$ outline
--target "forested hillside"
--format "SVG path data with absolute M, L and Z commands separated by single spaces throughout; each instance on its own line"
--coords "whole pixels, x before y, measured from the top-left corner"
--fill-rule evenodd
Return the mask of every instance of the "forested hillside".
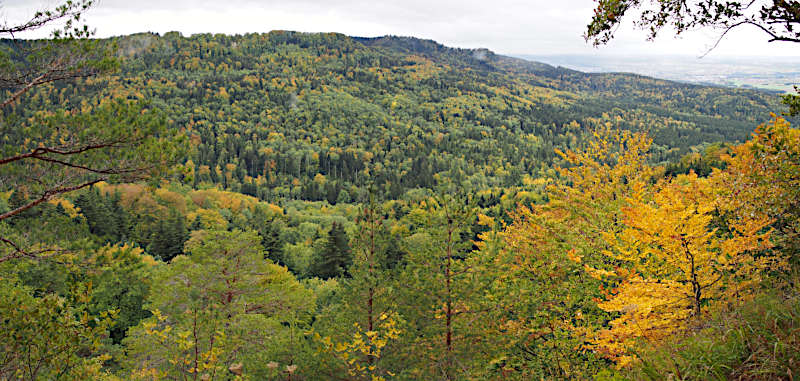
M 213 35 L 143 34 L 121 37 L 105 42 L 118 44 L 122 68 L 112 76 L 43 86 L 23 104 L 4 111 L 22 114 L 57 107 L 87 109 L 113 98 L 143 99 L 167 117 L 171 128 L 186 131 L 194 143 L 182 181 L 195 187 L 206 182 L 271 201 L 285 198 L 350 202 L 364 197 L 366 184 L 377 184 L 388 199 L 396 199 L 411 188 L 431 188 L 443 178 L 475 189 L 517 186 L 526 178 L 542 177 L 558 161 L 553 150 L 580 147 L 587 131 L 609 123 L 617 128 L 648 132 L 654 139 L 653 162 L 674 160 L 711 142 L 745 141 L 754 126 L 780 110 L 778 96 L 761 92 L 686 85 L 628 74 L 588 74 L 497 55 L 485 49 L 471 50 L 447 48 L 432 41 L 398 37 L 353 38 L 338 34 L 308 34 L 278 31 L 240 36 Z M 7 145 L 25 137 L 5 136 Z
M 400 37 L 366 38 L 278 31 L 244 36 L 139 34 L 106 40 L 88 40 L 88 32 L 60 40 L 7 42 L 0 47 L 2 111 L 0 173 L 0 380 L 336 380 L 359 381 L 592 379 L 597 380 L 792 380 L 800 371 L 800 135 L 775 94 L 682 84 L 625 74 L 588 74 L 475 50 L 448 48 L 431 41 Z M 86 4 L 66 2 L 64 13 Z

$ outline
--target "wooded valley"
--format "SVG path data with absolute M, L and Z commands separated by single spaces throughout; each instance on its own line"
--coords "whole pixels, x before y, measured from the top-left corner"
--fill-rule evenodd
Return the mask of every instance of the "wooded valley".
M 796 114 L 776 93 L 685 84 L 622 73 L 590 74 L 499 55 L 485 49 L 458 49 L 411 37 L 358 38 L 343 35 L 274 31 L 266 34 L 228 35 L 137 34 L 106 39 L 3 40 L 2 155 L 0 177 L 0 380 L 374 380 L 695 379 L 790 380 L 800 372 L 800 240 L 800 134 Z

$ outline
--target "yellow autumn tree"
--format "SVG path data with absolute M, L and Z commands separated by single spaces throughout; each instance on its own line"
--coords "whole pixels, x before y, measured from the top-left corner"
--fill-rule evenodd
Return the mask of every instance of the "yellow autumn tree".
M 634 358 L 629 351 L 638 340 L 657 342 L 686 328 L 694 321 L 698 322 L 712 310 L 750 295 L 748 291 L 758 284 L 764 271 L 781 267 L 783 262 L 774 256 L 763 254 L 770 247 L 768 226 L 771 221 L 764 217 L 745 218 L 717 221 L 718 200 L 711 181 L 691 173 L 655 185 L 653 191 L 644 186 L 626 201 L 630 204 L 623 209 L 625 227 L 620 233 L 610 232 L 603 234 L 611 249 L 602 252 L 619 265 L 612 272 L 586 267 L 591 275 L 601 278 L 609 278 L 619 282 L 599 305 L 603 310 L 620 314 L 606 328 L 597 332 L 591 340 L 595 349 L 603 355 L 616 361 L 621 367 L 629 364 Z
M 725 203 L 721 205 L 726 213 L 739 218 L 750 216 L 761 216 L 773 220 L 772 226 L 775 230 L 775 242 L 779 249 L 791 256 L 794 264 L 800 264 L 800 205 L 800 130 L 791 127 L 788 121 L 780 117 L 774 117 L 773 120 L 758 127 L 751 140 L 733 148 L 731 155 L 722 156 L 727 165 L 726 170 L 717 172 L 714 177 Z
M 560 258 L 565 259 L 567 251 L 576 258 L 585 258 L 586 263 L 604 262 L 608 259 L 596 254 L 608 247 L 603 235 L 608 232 L 617 232 L 622 229 L 623 209 L 629 198 L 647 184 L 656 171 L 647 164 L 648 154 L 653 141 L 646 134 L 612 129 L 612 124 L 607 124 L 593 131 L 593 137 L 581 151 L 556 151 L 567 164 L 557 170 L 561 180 L 548 186 L 546 192 L 549 203 L 539 206 L 535 205 L 530 208 L 520 207 L 512 216 L 515 222 L 508 230 L 508 241 L 511 247 L 517 247 L 519 239 L 514 239 L 514 232 L 519 229 L 516 235 L 534 247 L 561 250 Z
M 606 232 L 616 232 L 622 230 L 623 208 L 629 198 L 652 177 L 654 170 L 645 163 L 652 140 L 644 134 L 614 130 L 610 124 L 597 128 L 581 150 L 557 152 L 566 163 L 558 170 L 559 178 L 548 185 L 544 193 L 548 203 L 528 206 L 520 205 L 510 214 L 511 222 L 496 234 L 484 234 L 479 245 L 488 273 L 497 274 L 483 296 L 491 312 L 483 325 L 503 339 L 502 350 L 495 354 L 491 366 L 497 379 L 550 379 L 579 378 L 594 355 L 581 347 L 586 331 L 591 331 L 605 319 L 593 299 L 602 295 L 598 291 L 599 282 L 586 276 L 582 269 L 585 263 L 597 267 L 611 266 L 612 260 L 599 254 L 609 246 L 602 236 Z M 493 221 L 479 215 L 479 222 L 488 226 L 494 225 Z

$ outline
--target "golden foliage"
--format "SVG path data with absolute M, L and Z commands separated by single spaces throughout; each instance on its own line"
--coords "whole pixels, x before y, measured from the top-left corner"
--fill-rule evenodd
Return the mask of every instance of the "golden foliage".
M 610 232 L 603 234 L 611 249 L 602 252 L 619 265 L 611 275 L 622 279 L 617 288 L 611 291 L 599 305 L 603 310 L 620 314 L 606 329 L 599 331 L 591 341 L 598 352 L 617 361 L 620 366 L 627 365 L 633 359 L 627 352 L 639 340 L 655 342 L 686 329 L 691 323 L 700 321 L 713 309 L 751 295 L 750 290 L 759 284 L 764 271 L 781 268 L 784 262 L 779 258 L 761 253 L 771 247 L 767 226 L 771 221 L 762 217 L 732 220 L 723 226 L 715 220 L 718 201 L 712 181 L 699 178 L 692 173 L 656 184 L 653 190 L 643 188 L 627 201 L 629 205 L 624 208 L 624 229 L 618 233 Z
M 383 313 L 378 317 L 376 330 L 364 331 L 358 323 L 354 323 L 354 332 L 349 340 L 339 342 L 335 342 L 329 336 L 322 337 L 316 332 L 313 337 L 322 347 L 323 351 L 331 354 L 342 363 L 351 377 L 373 381 L 383 381 L 385 375 L 394 375 L 387 371 L 383 371 L 375 364 L 381 356 L 383 350 L 390 342 L 399 338 L 402 331 L 398 328 L 398 317 L 392 313 Z

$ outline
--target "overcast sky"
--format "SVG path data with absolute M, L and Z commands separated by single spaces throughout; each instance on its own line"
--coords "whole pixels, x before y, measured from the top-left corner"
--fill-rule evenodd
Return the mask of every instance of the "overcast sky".
M 593 12 L 594 0 L 313 0 L 100 0 L 87 15 L 89 24 L 96 29 L 99 37 L 145 32 L 179 31 L 188 36 L 195 33 L 216 33 L 237 34 L 278 30 L 291 30 L 309 32 L 338 32 L 355 36 L 401 35 L 432 39 L 449 46 L 469 48 L 484 47 L 501 54 L 517 55 L 586 54 L 619 55 L 652 55 L 675 54 L 700 56 L 714 42 L 718 32 L 706 29 L 677 39 L 667 32 L 654 42 L 646 41 L 644 32 L 627 25 L 620 28 L 615 39 L 608 45 L 599 49 L 592 47 L 583 40 L 582 33 Z M 767 43 L 764 35 L 753 29 L 742 29 L 731 33 L 710 56 L 760 55 L 765 56 L 800 56 L 800 44 L 784 43 Z M 0 0 L 0 18 L 12 22 L 29 17 L 33 11 L 57 4 L 57 0 Z

